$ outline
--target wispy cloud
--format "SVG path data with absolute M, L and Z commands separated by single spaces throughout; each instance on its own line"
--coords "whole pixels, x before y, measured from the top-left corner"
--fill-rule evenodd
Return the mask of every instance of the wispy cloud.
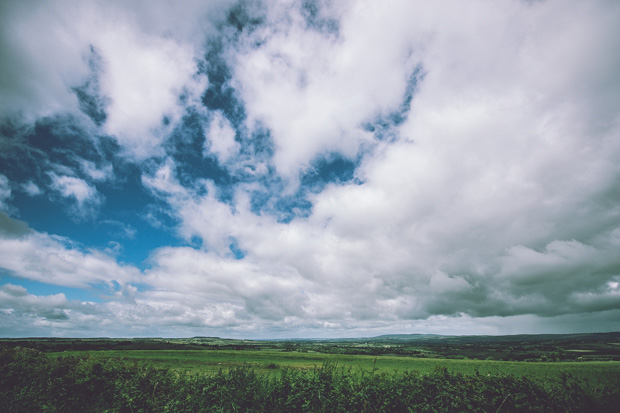
M 41 195 L 43 192 L 34 182 L 30 181 L 29 181 L 22 185 L 22 190 L 28 194 L 28 195 L 33 196 Z
M 52 181 L 50 189 L 58 192 L 61 196 L 70 200 L 72 206 L 72 210 L 77 218 L 82 218 L 95 213 L 97 209 L 103 201 L 102 197 L 96 189 L 83 180 L 72 176 L 60 175 L 60 176 L 50 171 L 49 176 Z

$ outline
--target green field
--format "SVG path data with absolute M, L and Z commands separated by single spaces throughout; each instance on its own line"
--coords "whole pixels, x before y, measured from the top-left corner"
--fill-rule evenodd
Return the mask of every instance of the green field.
M 147 362 L 157 367 L 190 374 L 213 374 L 218 371 L 246 365 L 262 373 L 279 374 L 285 367 L 300 370 L 309 370 L 327 363 L 335 364 L 339 368 L 355 371 L 365 371 L 394 372 L 413 371 L 425 374 L 444 368 L 450 371 L 471 375 L 478 373 L 482 375 L 510 375 L 521 376 L 550 385 L 558 381 L 564 373 L 585 380 L 595 386 L 620 386 L 620 362 L 615 361 L 553 362 L 519 362 L 488 360 L 433 359 L 398 356 L 375 356 L 253 350 L 104 350 L 100 351 L 69 351 L 48 353 L 49 357 L 88 355 L 95 358 L 133 360 Z
M 522 411 L 577 412 L 620 411 L 620 361 L 615 361 L 616 350 L 610 353 L 610 345 L 597 341 L 578 345 L 518 344 L 467 347 L 459 343 L 435 345 L 431 343 L 414 356 L 402 354 L 410 351 L 411 345 L 401 346 L 377 344 L 361 347 L 359 343 L 324 343 L 256 342 L 222 342 L 207 338 L 188 343 L 158 339 L 123 340 L 101 339 L 78 340 L 20 339 L 0 342 L 0 412 L 44 411 L 53 412 L 82 411 L 86 405 L 90 411 L 147 412 L 171 411 L 178 412 L 310 412 L 477 411 Z M 490 357 L 514 357 L 514 350 L 526 354 L 529 361 L 489 360 Z M 607 360 L 575 359 L 561 362 L 569 353 L 586 354 Z M 401 354 L 347 354 L 343 352 L 368 351 L 400 351 Z M 482 359 L 463 358 L 463 348 Z M 453 358 L 441 357 L 441 352 L 449 354 L 456 353 Z M 535 361 L 535 357 L 552 361 Z

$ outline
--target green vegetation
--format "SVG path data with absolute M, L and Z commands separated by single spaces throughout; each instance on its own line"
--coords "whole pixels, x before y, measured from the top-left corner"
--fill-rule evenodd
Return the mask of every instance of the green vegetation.
M 62 338 L 0 339 L 5 345 L 28 347 L 48 352 L 55 352 L 69 350 L 74 351 L 115 350 L 119 351 L 138 350 L 244 350 L 318 353 L 342 355 L 368 355 L 373 356 L 386 355 L 409 356 L 418 358 L 465 359 L 540 362 L 594 361 L 620 361 L 620 333 L 599 333 L 593 334 L 486 336 L 393 335 L 362 339 L 304 340 L 240 340 L 209 337 L 177 338 L 173 339 L 155 338 L 123 339 L 95 338 L 84 339 Z
M 85 351 L 49 353 L 49 357 L 83 356 L 88 355 L 101 359 L 110 359 L 140 361 L 147 361 L 158 368 L 176 371 L 186 374 L 212 374 L 220 370 L 227 370 L 241 366 L 247 366 L 261 373 L 278 373 L 284 369 L 309 370 L 327 363 L 334 364 L 357 371 L 374 369 L 380 372 L 393 372 L 414 371 L 427 374 L 439 368 L 468 375 L 478 374 L 487 375 L 505 375 L 526 376 L 533 380 L 549 383 L 557 381 L 565 374 L 581 378 L 599 386 L 620 385 L 620 362 L 509 362 L 490 360 L 474 360 L 417 358 L 404 356 L 375 356 L 273 351 L 269 350 L 140 350 L 124 351 L 114 350 Z
M 455 337 L 410 335 L 384 336 L 367 339 L 254 341 L 199 337 L 184 339 L 64 339 L 56 338 L 0 339 L 0 411 L 125 411 L 129 412 L 170 411 L 492 411 L 620 411 L 620 333 L 553 336 Z
M 257 411 L 261 412 L 306 411 L 311 412 L 402 411 L 616 411 L 620 406 L 620 397 L 615 386 L 604 388 L 592 385 L 587 381 L 564 375 L 549 388 L 528 378 L 502 374 L 463 374 L 439 367 L 428 373 L 359 368 L 356 372 L 352 367 L 327 362 L 307 370 L 281 367 L 275 362 L 264 365 L 267 370 L 278 370 L 279 374 L 260 373 L 245 364 L 208 374 L 184 374 L 178 371 L 159 368 L 146 362 L 89 355 L 58 357 L 49 357 L 40 351 L 19 347 L 0 348 L 0 411 L 13 412 L 46 411 L 97 411 L 144 412 Z

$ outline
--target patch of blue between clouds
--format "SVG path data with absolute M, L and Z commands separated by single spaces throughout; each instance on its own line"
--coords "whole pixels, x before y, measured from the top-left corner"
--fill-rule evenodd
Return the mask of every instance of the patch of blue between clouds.
M 298 217 L 305 217 L 309 216 L 312 210 L 312 204 L 307 198 L 308 192 L 306 188 L 300 187 L 299 190 L 292 194 L 286 194 L 283 180 L 273 172 L 261 179 L 261 188 L 254 190 L 250 193 L 251 198 L 250 201 L 251 211 L 257 215 L 264 215 L 273 216 L 279 223 L 288 223 Z
M 52 181 L 49 172 L 53 171 L 59 175 L 70 175 L 86 180 L 90 179 L 81 169 L 81 162 L 85 160 L 91 161 L 95 166 L 101 166 L 106 163 L 107 151 L 112 149 L 114 145 L 110 140 L 103 138 L 99 140 L 91 138 L 88 132 L 78 120 L 70 116 L 56 116 L 42 119 L 31 125 L 20 124 L 16 121 L 12 122 L 5 122 L 6 127 L 2 129 L 3 146 L 10 148 L 10 156 L 3 156 L 3 163 L 1 171 L 9 178 L 13 185 L 24 184 L 31 181 L 42 190 L 50 186 Z M 15 193 L 20 194 L 16 189 Z
M 175 161 L 177 177 L 182 185 L 186 187 L 192 187 L 194 182 L 198 179 L 211 179 L 217 186 L 226 187 L 235 183 L 235 179 L 230 175 L 227 169 L 220 166 L 215 156 L 204 156 L 205 134 L 205 122 L 204 115 L 198 113 L 197 109 L 190 107 L 186 112 L 180 123 L 175 129 L 169 138 L 166 144 L 166 151 Z
M 275 174 L 270 175 L 261 181 L 263 189 L 252 191 L 251 196 L 251 204 L 252 212 L 258 215 L 270 215 L 275 217 L 279 223 L 288 223 L 297 218 L 304 218 L 310 216 L 312 212 L 312 204 L 308 199 L 308 195 L 321 192 L 329 184 L 343 185 L 362 183 L 355 176 L 355 171 L 359 164 L 359 160 L 350 160 L 337 153 L 331 153 L 325 156 L 317 158 L 309 169 L 301 176 L 299 189 L 293 194 L 286 194 L 284 182 Z
M 264 24 L 265 19 L 261 12 L 265 11 L 260 3 L 254 4 L 243 0 L 239 0 L 233 7 L 231 7 L 227 15 L 225 24 L 231 27 L 235 30 L 233 37 L 237 38 L 244 32 L 252 32 L 263 24 Z
M 13 185 L 32 182 L 41 189 L 48 187 L 52 181 L 49 173 L 53 171 L 58 175 L 69 175 L 88 181 L 92 179 L 83 171 L 83 162 L 87 161 L 97 168 L 103 168 L 112 164 L 119 147 L 113 139 L 105 136 L 91 136 L 87 128 L 79 119 L 66 115 L 43 118 L 32 125 L 25 124 L 16 119 L 5 119 L 0 129 L 0 139 L 11 155 L 3 154 L 0 171 L 9 177 Z
M 31 132 L 21 138 L 28 147 L 24 153 L 20 154 L 27 163 L 36 168 L 38 177 L 44 176 L 47 171 L 53 170 L 54 166 L 64 166 L 69 168 L 77 174 L 82 175 L 80 171 L 80 160 L 87 160 L 93 162 L 97 167 L 104 163 L 119 150 L 118 145 L 112 139 L 101 136 L 92 136 L 88 128 L 81 120 L 69 115 L 59 115 L 41 119 L 36 122 Z
M 271 135 L 271 131 L 260 122 L 255 124 L 250 134 L 237 134 L 245 138 L 240 140 L 241 148 L 241 153 L 243 157 L 250 158 L 255 162 L 259 162 L 270 163 L 275 153 L 275 146 Z M 269 173 L 273 172 L 272 168 Z
M 199 74 L 206 74 L 209 80 L 209 85 L 202 98 L 203 104 L 210 110 L 220 110 L 237 130 L 246 116 L 245 108 L 239 99 L 235 90 L 230 84 L 232 77 L 232 70 L 226 60 L 225 52 L 227 48 L 239 41 L 239 37 L 244 32 L 250 32 L 263 23 L 262 17 L 252 15 L 246 2 L 241 1 L 231 8 L 224 23 L 228 30 L 219 29 L 225 35 L 211 39 L 207 44 L 204 60 L 199 63 Z
M 355 177 L 355 170 L 358 166 L 358 162 L 345 158 L 337 153 L 331 153 L 326 156 L 317 158 L 313 163 L 311 168 L 301 177 L 301 185 L 311 192 L 319 192 L 329 183 L 341 184 L 353 181 Z
M 96 227 L 100 230 L 102 241 L 111 240 L 118 242 L 121 247 L 117 252 L 117 258 L 122 262 L 132 263 L 142 270 L 146 261 L 155 248 L 163 246 L 184 245 L 175 234 L 175 228 L 178 223 L 178 219 L 169 213 L 167 205 L 162 201 L 153 197 L 151 193 L 143 186 L 141 180 L 142 172 L 137 165 L 127 164 L 119 169 L 123 182 L 113 182 L 100 184 L 99 188 L 106 200 Z
M 190 180 L 201 179 L 211 179 L 218 188 L 218 198 L 220 202 L 231 203 L 235 185 L 240 183 L 257 182 L 266 188 L 266 191 L 259 190 L 252 193 L 253 212 L 260 212 L 262 206 L 266 204 L 283 189 L 283 185 L 280 178 L 276 176 L 272 163 L 274 152 L 274 146 L 270 131 L 258 122 L 249 130 L 245 123 L 246 110 L 235 89 L 231 86 L 232 72 L 225 55 L 226 48 L 235 46 L 243 32 L 252 32 L 264 22 L 256 9 L 251 10 L 247 3 L 240 2 L 230 9 L 224 24 L 228 28 L 219 31 L 225 35 L 210 40 L 207 44 L 204 60 L 199 65 L 199 73 L 205 74 L 209 80 L 209 85 L 202 97 L 202 103 L 211 113 L 218 111 L 229 121 L 235 132 L 235 140 L 239 143 L 240 149 L 238 157 L 229 165 L 219 165 L 216 155 L 208 154 L 202 161 L 190 156 L 180 159 L 181 163 L 190 160 L 187 165 L 181 167 L 182 185 L 190 186 Z M 191 119 L 195 127 L 185 128 L 185 134 L 193 136 L 194 153 L 201 153 L 204 142 L 204 123 L 211 119 L 204 119 L 195 110 L 195 116 L 190 114 L 191 108 L 186 122 Z M 183 179 L 186 175 L 190 179 Z M 267 171 L 262 170 L 267 166 Z
M 5 120 L 0 130 L 5 145 L 11 148 L 11 157 L 4 156 L 0 172 L 7 176 L 13 185 L 11 204 L 17 212 L 15 218 L 23 220 L 34 230 L 69 238 L 81 245 L 111 252 L 122 262 L 130 262 L 142 268 L 143 262 L 154 248 L 165 245 L 175 245 L 181 242 L 174 234 L 175 218 L 166 212 L 166 207 L 141 184 L 142 166 L 126 162 L 119 154 L 121 149 L 113 138 L 105 136 L 92 136 L 79 119 L 66 115 L 41 119 L 31 126 L 21 124 L 16 120 Z M 50 188 L 52 180 L 49 173 L 53 171 L 60 176 L 64 175 L 82 179 L 97 190 L 101 198 L 101 204 L 93 206 L 93 213 L 86 217 L 77 216 L 70 210 L 75 201 L 61 196 Z M 112 175 L 96 182 L 83 170 L 82 165 L 86 160 L 97 168 L 111 167 Z M 32 196 L 18 188 L 31 181 L 43 191 L 40 195 Z
M 237 239 L 231 236 L 230 241 L 229 248 L 232 254 L 236 260 L 240 260 L 244 258 L 246 254 L 246 252 L 241 249 L 239 247 Z
M 278 222 L 283 223 L 288 223 L 297 218 L 304 218 L 310 216 L 312 212 L 312 203 L 306 199 L 307 191 L 302 190 L 291 196 L 285 196 L 278 198 L 275 204 L 275 209 Z

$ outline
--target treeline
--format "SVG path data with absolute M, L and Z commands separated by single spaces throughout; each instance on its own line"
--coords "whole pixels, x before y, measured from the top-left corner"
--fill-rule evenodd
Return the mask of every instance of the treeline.
M 423 358 L 472 359 L 484 360 L 489 359 L 508 361 L 620 361 L 620 347 L 613 341 L 603 340 L 615 337 L 617 333 L 592 335 L 579 335 L 580 339 L 568 339 L 573 336 L 559 336 L 566 338 L 545 341 L 534 336 L 528 341 L 508 341 L 506 337 L 489 338 L 484 342 L 474 337 L 436 339 L 422 339 L 410 342 L 403 339 L 388 342 L 388 337 L 380 340 L 370 339 L 366 341 L 338 340 L 315 341 L 311 340 L 284 340 L 256 341 L 210 338 L 171 339 L 153 338 L 125 339 L 97 338 L 41 338 L 19 339 L 0 339 L 0 346 L 14 346 L 27 347 L 46 352 L 112 350 L 120 351 L 143 350 L 233 350 L 244 351 L 248 350 L 261 351 L 265 350 L 307 352 L 316 352 L 330 354 L 379 356 L 384 355 L 396 355 Z
M 259 350 L 266 348 L 270 348 L 279 349 L 281 346 L 275 344 L 270 346 L 255 344 L 227 344 L 195 343 L 183 341 L 171 341 L 156 339 L 132 339 L 128 340 L 116 339 L 78 339 L 50 338 L 48 339 L 0 339 L 0 346 L 9 347 L 20 347 L 29 348 L 45 352 L 84 351 L 99 351 L 112 350 L 121 351 L 144 350 Z
M 565 377 L 553 386 L 544 386 L 526 378 L 511 376 L 463 375 L 440 369 L 428 375 L 415 372 L 381 373 L 373 370 L 360 372 L 329 364 L 307 371 L 284 369 L 268 374 L 260 374 L 244 366 L 210 375 L 191 375 L 155 368 L 146 364 L 116 359 L 104 359 L 87 356 L 51 358 L 36 350 L 24 348 L 0 348 L 0 412 L 79 412 L 83 411 L 146 412 L 224 412 L 235 411 L 280 412 L 310 412 L 497 411 L 587 412 L 600 411 L 620 411 L 620 396 L 617 389 L 594 389 L 585 382 Z

